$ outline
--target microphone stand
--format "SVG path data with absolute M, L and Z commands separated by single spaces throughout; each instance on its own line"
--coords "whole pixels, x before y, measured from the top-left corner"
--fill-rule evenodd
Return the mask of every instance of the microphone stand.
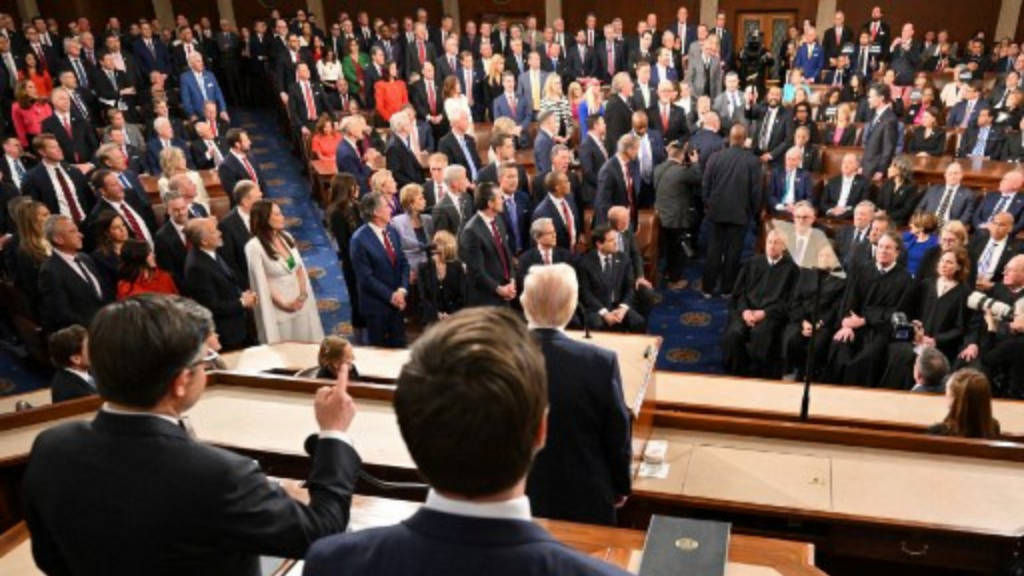
M 828 269 L 816 269 L 815 275 L 817 280 L 813 302 L 813 306 L 811 318 L 812 327 L 808 349 L 807 358 L 805 362 L 804 387 L 801 405 L 800 418 L 801 422 L 807 422 L 809 418 L 809 408 L 812 373 L 812 369 L 815 357 L 815 347 L 818 330 L 819 304 L 820 296 L 824 277 L 832 272 Z
M 585 305 L 579 301 L 578 306 L 580 310 L 584 329 L 584 339 L 592 339 Z

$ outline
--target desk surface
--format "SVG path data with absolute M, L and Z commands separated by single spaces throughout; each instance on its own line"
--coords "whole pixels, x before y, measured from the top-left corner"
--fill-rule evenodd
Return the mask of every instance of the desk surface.
M 982 534 L 1019 535 L 1024 525 L 1024 495 L 1019 488 L 1024 479 L 1024 468 L 1017 463 L 720 434 L 686 430 L 655 428 L 651 440 L 668 440 L 669 446 L 666 461 L 671 465 L 666 479 L 638 479 L 634 481 L 634 493 L 669 499 L 710 499 L 772 509 L 794 511 L 805 517 L 842 516 L 862 518 L 875 521 L 943 527 Z
M 590 342 L 618 353 L 624 395 L 627 405 L 636 413 L 640 412 L 638 399 L 643 399 L 653 376 L 653 367 L 661 342 L 659 336 L 629 335 L 593 332 Z M 285 342 L 276 344 L 252 347 L 242 351 L 225 354 L 222 359 L 230 370 L 242 372 L 257 373 L 275 369 L 296 372 L 317 365 L 318 343 Z M 361 376 L 385 380 L 395 380 L 409 357 L 409 351 L 367 347 L 355 347 L 355 364 Z M 584 340 L 583 332 L 570 331 L 566 333 L 575 339 Z
M 796 417 L 799 413 L 804 387 L 802 383 L 676 373 L 658 372 L 655 399 L 660 406 L 672 405 L 682 408 L 706 409 L 732 411 L 753 416 L 758 413 L 776 416 L 790 415 Z M 836 419 L 849 422 L 886 423 L 905 426 L 926 427 L 944 419 L 948 408 L 948 400 L 942 395 L 871 389 L 859 387 L 814 384 L 811 391 L 810 418 Z M 999 420 L 1004 433 L 1015 436 L 1024 436 L 1024 402 L 1009 400 L 994 400 L 993 405 L 994 415 Z
M 49 388 L 45 388 L 26 393 L 0 397 L 0 415 L 7 414 L 15 411 L 15 405 L 20 401 L 25 401 L 35 407 L 51 404 L 51 393 Z
M 734 534 L 730 539 L 729 560 L 726 572 L 727 576 L 824 576 L 821 571 L 813 567 L 813 546 L 809 544 Z M 537 520 L 560 541 L 584 553 L 636 573 L 639 567 L 645 536 L 642 532 L 553 521 Z M 421 506 L 417 503 L 356 495 L 353 499 L 351 525 L 353 531 L 395 524 L 412 515 Z M 21 523 L 0 537 L 0 574 L 34 576 L 42 574 L 35 565 L 31 553 L 31 543 L 25 524 Z

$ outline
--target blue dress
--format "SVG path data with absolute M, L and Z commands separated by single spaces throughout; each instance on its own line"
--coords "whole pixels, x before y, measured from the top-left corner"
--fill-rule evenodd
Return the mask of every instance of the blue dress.
M 587 119 L 590 114 L 590 112 L 585 100 L 578 105 L 578 120 L 581 133 L 580 141 L 582 142 L 587 136 Z M 598 112 L 598 116 L 603 116 L 605 112 L 605 106 L 602 102 L 601 108 Z
M 931 248 L 939 244 L 939 234 L 932 234 L 923 242 L 918 240 L 916 235 L 911 232 L 905 232 L 903 236 L 904 246 L 907 256 L 907 269 L 913 276 L 917 276 L 917 270 L 921 262 L 923 255 Z

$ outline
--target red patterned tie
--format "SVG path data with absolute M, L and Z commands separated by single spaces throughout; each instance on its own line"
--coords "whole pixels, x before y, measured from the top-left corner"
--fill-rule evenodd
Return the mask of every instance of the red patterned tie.
M 491 221 L 491 229 L 493 238 L 502 263 L 504 275 L 504 279 L 507 283 L 510 277 L 509 265 L 503 241 L 502 241 L 496 219 Z
M 383 242 L 387 255 L 392 266 L 395 266 L 397 263 L 397 256 L 389 237 L 388 231 L 386 229 L 382 232 Z
M 253 168 L 246 157 L 242 157 L 241 160 L 252 181 L 258 183 L 257 177 L 255 172 Z
M 574 225 L 571 213 L 567 203 L 564 199 L 561 202 L 561 208 L 570 242 L 570 251 L 575 244 L 574 240 L 575 236 Z
M 121 213 L 132 232 L 133 236 L 138 240 L 147 240 L 147 239 L 138 221 L 135 217 L 132 210 L 126 205 L 122 204 L 121 209 Z
M 72 191 L 67 179 L 64 175 L 62 170 L 58 166 L 55 171 L 62 193 L 68 205 L 73 220 L 76 224 L 80 224 L 83 219 L 83 215 L 79 207 L 77 199 Z
M 317 119 L 315 105 L 312 96 L 309 83 L 304 81 L 303 88 L 305 99 L 305 104 L 307 108 L 307 113 L 309 121 L 314 121 Z

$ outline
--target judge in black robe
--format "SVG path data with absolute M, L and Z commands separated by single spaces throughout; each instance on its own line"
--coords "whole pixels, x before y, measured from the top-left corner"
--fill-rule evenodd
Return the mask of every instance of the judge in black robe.
M 837 337 L 843 332 L 852 331 L 852 339 L 845 341 L 833 339 L 829 352 L 829 358 L 824 380 L 830 383 L 852 384 L 873 387 L 877 386 L 886 362 L 886 352 L 891 339 L 893 314 L 900 310 L 900 306 L 913 281 L 905 267 L 897 261 L 903 249 L 900 239 L 895 233 L 887 232 L 878 241 L 875 262 L 861 265 L 852 270 L 841 310 L 840 321 L 835 327 Z M 844 322 L 851 326 L 844 327 Z
M 823 275 L 816 269 L 801 269 L 788 304 L 788 323 L 782 333 L 784 368 L 786 374 L 795 373 L 798 380 L 803 378 L 806 367 L 807 356 L 810 352 L 811 337 L 803 335 L 804 323 L 812 324 L 817 317 L 818 330 L 815 334 L 814 351 L 814 359 L 811 365 L 812 377 L 817 379 L 827 360 L 833 326 L 838 325 L 838 315 L 846 287 L 846 278 L 830 274 Z M 821 289 L 818 295 L 817 314 L 815 314 L 815 297 L 818 290 L 819 277 L 821 281 Z
M 729 322 L 723 337 L 722 345 L 726 372 L 742 376 L 777 377 L 781 364 L 777 362 L 779 338 L 787 320 L 787 302 L 790 292 L 798 277 L 799 268 L 785 251 L 785 241 L 782 235 L 774 232 L 768 234 L 765 254 L 752 256 L 742 267 L 734 287 Z
M 938 292 L 938 278 L 932 278 L 915 284 L 907 293 L 902 307 L 909 320 L 922 322 L 922 335 L 934 339 L 934 347 L 945 355 L 951 362 L 955 359 L 967 329 L 968 312 L 966 301 L 971 291 L 966 282 L 966 269 L 955 285 L 940 296 Z M 891 389 L 908 390 L 914 385 L 913 371 L 917 355 L 915 350 L 916 342 L 894 342 L 889 346 L 887 367 L 880 386 Z

